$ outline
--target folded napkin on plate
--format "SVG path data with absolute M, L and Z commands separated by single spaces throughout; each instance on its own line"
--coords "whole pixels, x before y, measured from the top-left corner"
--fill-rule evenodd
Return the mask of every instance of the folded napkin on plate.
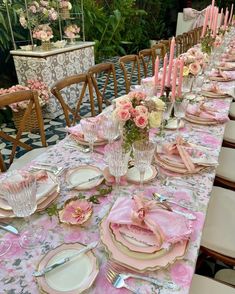
M 230 73 L 219 70 L 215 69 L 217 70 L 214 70 L 212 71 L 210 76 L 213 77 L 223 78 L 224 80 L 228 80 L 232 79 L 232 75 Z
M 206 106 L 205 103 L 206 102 L 200 102 L 197 104 L 189 105 L 187 109 L 187 114 L 202 118 L 209 121 L 215 121 L 219 123 L 223 123 L 228 121 L 229 120 L 228 116 L 222 113 L 217 112 L 216 110 Z
M 154 234 L 154 246 L 160 249 L 165 248 L 169 248 L 170 245 L 181 241 L 189 239 L 190 235 L 192 231 L 190 221 L 184 217 L 166 209 L 154 200 L 148 200 L 139 196 L 135 196 L 131 198 L 122 197 L 118 198 L 109 214 L 107 220 L 109 225 L 123 225 L 130 226 L 134 225 L 141 228 L 148 230 Z M 145 240 L 146 235 L 141 236 L 140 234 L 137 234 L 137 236 L 141 241 L 141 237 Z
M 219 66 L 224 68 L 231 69 L 235 67 L 235 65 L 233 63 L 227 62 L 221 62 L 219 65 Z
M 34 173 L 37 183 L 37 188 L 36 197 L 37 201 L 38 201 L 47 196 L 53 191 L 54 191 L 57 186 L 57 183 L 51 179 L 51 178 L 46 171 L 40 171 L 35 173 Z
M 159 152 L 161 154 L 161 158 L 167 162 L 168 161 L 173 165 L 179 168 L 186 168 L 190 172 L 196 172 L 201 170 L 200 166 L 213 166 L 217 165 L 217 161 L 212 158 L 209 153 L 204 150 L 199 147 L 201 146 L 196 146 L 193 144 L 187 142 L 181 137 L 177 137 L 175 142 L 164 144 Z
M 84 136 L 81 125 L 79 124 L 71 127 L 66 127 L 66 130 L 76 139 L 80 140 L 84 140 Z M 92 121 L 98 124 L 99 125 L 102 121 L 104 118 L 104 116 L 100 115 L 100 116 L 88 118 Z M 99 140 L 100 140 L 104 139 L 102 135 L 102 130 L 100 131 L 98 131 L 98 136 Z
M 233 87 L 229 87 L 231 88 L 221 90 L 219 86 L 215 83 L 213 83 L 208 86 L 203 88 L 202 90 L 206 92 L 211 92 L 213 94 L 220 96 L 220 95 L 223 96 L 227 94 L 228 95 L 234 98 L 235 98 L 235 89 Z

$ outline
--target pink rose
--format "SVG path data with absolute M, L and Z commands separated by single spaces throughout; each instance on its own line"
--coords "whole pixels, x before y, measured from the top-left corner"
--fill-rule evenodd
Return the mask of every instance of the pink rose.
M 177 284 L 183 287 L 188 287 L 190 286 L 193 275 L 193 268 L 188 265 L 185 264 L 180 262 L 177 262 L 171 267 L 170 274 L 173 281 Z
M 136 108 L 136 110 L 139 114 L 143 114 L 147 115 L 148 111 L 148 110 L 145 106 L 141 105 L 137 106 L 136 106 L 135 110 Z
M 117 109 L 117 117 L 119 120 L 124 122 L 130 119 L 131 116 L 129 111 L 125 109 L 121 108 Z
M 141 128 L 145 128 L 146 127 L 148 123 L 148 119 L 146 115 L 145 114 L 142 114 L 138 115 L 138 116 L 134 118 L 134 121 L 137 127 Z
M 189 70 L 191 74 L 196 75 L 200 72 L 201 68 L 200 64 L 198 62 L 194 62 L 189 65 Z

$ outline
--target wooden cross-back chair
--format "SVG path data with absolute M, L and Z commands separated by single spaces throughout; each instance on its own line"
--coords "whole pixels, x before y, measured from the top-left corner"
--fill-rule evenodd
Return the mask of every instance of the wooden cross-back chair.
M 53 85 L 51 89 L 51 93 L 56 97 L 61 105 L 65 117 L 66 125 L 68 126 L 75 125 L 77 121 L 81 120 L 80 112 L 80 108 L 82 104 L 87 89 L 88 89 L 92 116 L 96 115 L 95 114 L 94 106 L 94 102 L 92 86 L 90 78 L 88 74 L 79 74 L 71 76 L 62 79 L 57 82 Z M 74 105 L 74 109 L 68 105 L 68 103 L 64 100 L 62 92 L 62 90 L 64 90 L 75 84 L 81 88 L 79 96 L 77 100 L 77 105 Z M 72 114 L 72 119 L 70 118 L 70 114 Z
M 6 168 L 2 155 L 0 151 L 0 173 L 2 170 L 2 172 L 6 170 Z
M 155 54 L 153 49 L 149 48 L 150 49 L 144 49 L 140 51 L 139 52 L 139 59 L 141 60 L 143 67 L 144 72 L 144 76 L 147 77 L 149 75 L 148 70 L 150 68 L 151 68 L 151 72 L 153 76 L 154 74 L 155 66 Z
M 166 46 L 162 43 L 156 43 L 158 44 L 154 44 L 151 49 L 152 49 L 152 50 L 154 54 L 154 58 L 156 58 L 158 55 L 160 59 L 163 60 L 166 53 Z
M 110 105 L 110 101 L 106 98 L 106 92 L 107 88 L 112 76 L 113 84 L 113 89 L 114 97 L 117 97 L 117 83 L 115 67 L 113 63 L 101 63 L 96 65 L 89 68 L 88 73 L 90 77 L 93 87 L 94 87 L 98 102 L 98 107 L 100 114 L 102 111 L 102 106 L 104 101 L 106 105 L 106 106 Z M 104 77 L 105 81 L 101 82 L 101 77 Z
M 157 43 L 160 44 L 158 43 L 163 44 L 165 45 L 165 53 L 168 53 L 169 55 L 170 49 L 170 44 L 171 38 L 167 40 L 161 40 Z
M 16 132 L 16 136 L 11 136 L 0 129 L 0 137 L 4 140 L 12 143 L 12 148 L 10 156 L 10 162 L 9 160 L 10 166 L 14 159 L 16 152 L 18 146 L 28 151 L 33 150 L 32 146 L 20 141 L 22 134 L 25 130 L 25 127 L 32 111 L 35 111 L 41 138 L 42 146 L 46 146 L 46 140 L 44 130 L 44 125 L 41 110 L 39 103 L 38 96 L 37 92 L 29 90 L 25 91 L 19 91 L 2 95 L 0 97 L 0 108 L 6 107 L 13 103 L 18 103 L 22 101 L 29 101 L 26 107 L 21 121 L 18 129 Z M 0 166 L 2 170 L 6 170 L 3 160 L 2 155 L 0 158 Z
M 183 53 L 183 40 L 182 35 L 178 35 L 175 39 L 176 45 L 176 55 L 177 57 Z
M 188 33 L 184 33 L 182 34 L 183 44 L 183 52 L 185 52 L 190 48 L 188 42 Z
M 137 80 L 139 85 L 140 83 L 140 64 L 138 55 L 127 55 L 120 58 L 119 61 L 120 66 L 123 71 L 125 81 L 126 93 L 128 94 L 130 90 L 130 86 L 131 86 L 133 80 L 133 76 L 136 71 L 137 75 Z M 128 70 L 128 66 L 130 67 L 130 71 Z

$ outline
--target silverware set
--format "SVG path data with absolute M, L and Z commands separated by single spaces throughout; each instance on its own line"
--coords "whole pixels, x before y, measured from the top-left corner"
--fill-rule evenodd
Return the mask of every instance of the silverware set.
M 125 281 L 129 279 L 130 278 L 138 279 L 146 281 L 158 287 L 159 288 L 166 288 L 172 290 L 176 290 L 179 288 L 178 287 L 174 282 L 168 281 L 161 282 L 161 281 L 155 278 L 151 277 L 128 272 L 123 268 L 117 265 L 112 264 L 108 263 L 108 269 L 107 267 L 106 277 L 109 282 L 116 288 L 125 288 L 132 292 L 133 293 L 139 293 L 137 290 L 132 287 L 129 286 Z
M 63 173 L 65 169 L 64 167 L 56 166 L 52 164 L 41 162 L 35 162 L 30 168 L 31 171 L 44 170 L 52 173 L 56 176 L 58 176 L 62 174 Z

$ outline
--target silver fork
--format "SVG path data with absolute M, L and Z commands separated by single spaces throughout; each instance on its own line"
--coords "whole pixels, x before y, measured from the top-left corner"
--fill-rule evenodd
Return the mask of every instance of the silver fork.
M 116 288 L 125 288 L 132 292 L 132 293 L 139 294 L 138 291 L 126 284 L 123 278 L 118 274 L 111 269 L 108 269 L 106 275 L 107 280 Z
M 173 290 L 177 290 L 178 288 L 178 287 L 175 283 L 170 281 L 162 282 L 152 277 L 145 276 L 132 273 L 128 273 L 120 270 L 120 272 L 115 266 L 111 265 L 109 270 L 110 270 L 124 280 L 124 281 L 129 278 L 133 278 L 143 280 L 151 283 L 160 288 L 164 287 Z

